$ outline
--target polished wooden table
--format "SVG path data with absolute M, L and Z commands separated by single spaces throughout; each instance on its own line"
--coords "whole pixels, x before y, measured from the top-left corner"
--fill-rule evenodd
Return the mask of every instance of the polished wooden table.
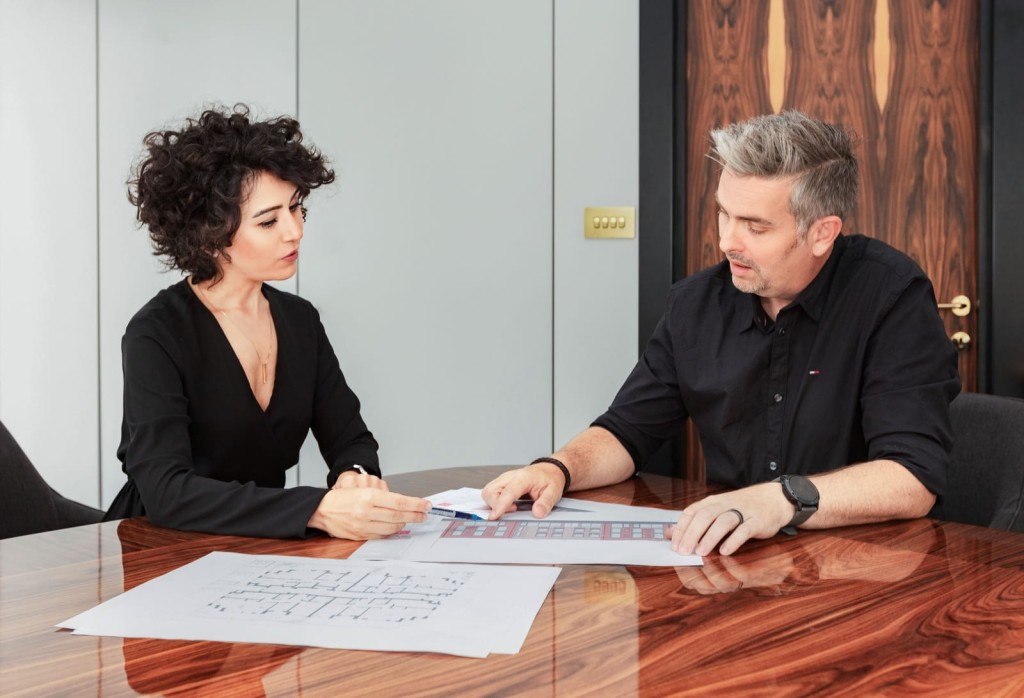
M 810 695 L 1024 695 L 1024 535 L 926 519 L 815 532 L 751 543 L 730 559 L 711 555 L 703 569 L 565 565 L 518 655 L 495 655 L 483 660 L 429 654 L 350 651 L 249 644 L 81 637 L 53 628 L 53 624 L 214 550 L 345 558 L 359 543 L 325 539 L 286 541 L 181 533 L 132 519 L 0 541 L 0 696 L 165 694 L 170 695 L 305 696 L 514 695 Z M 573 496 L 611 502 L 679 508 L 705 494 L 704 486 L 647 474 L 626 483 Z M 430 471 L 392 477 L 394 490 L 422 496 L 457 486 L 481 486 L 504 468 L 484 467 Z

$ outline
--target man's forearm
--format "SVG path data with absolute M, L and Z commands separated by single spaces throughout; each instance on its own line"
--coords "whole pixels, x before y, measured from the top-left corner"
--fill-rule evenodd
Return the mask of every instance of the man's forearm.
M 831 472 L 809 477 L 820 493 L 819 510 L 803 524 L 803 528 L 826 528 L 899 519 L 917 518 L 926 515 L 935 502 L 935 497 L 907 468 L 896 462 L 888 460 L 878 460 L 853 465 Z
M 634 474 L 634 466 L 632 458 L 616 437 L 602 427 L 591 427 L 574 438 L 552 456 L 563 462 L 571 473 L 571 490 L 583 490 L 621 482 Z

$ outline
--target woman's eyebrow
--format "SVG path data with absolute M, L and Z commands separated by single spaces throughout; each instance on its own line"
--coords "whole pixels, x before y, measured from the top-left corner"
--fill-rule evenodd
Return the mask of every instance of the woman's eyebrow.
M 282 208 L 281 205 L 276 205 L 261 210 L 253 214 L 250 218 L 257 218 L 271 211 L 277 210 Z

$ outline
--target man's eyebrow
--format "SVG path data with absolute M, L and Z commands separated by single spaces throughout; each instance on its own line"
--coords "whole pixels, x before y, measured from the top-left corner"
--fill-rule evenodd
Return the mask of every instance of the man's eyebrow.
M 730 216 L 741 221 L 770 227 L 775 225 L 773 221 L 757 217 L 743 216 L 732 216 L 730 213 Z M 725 211 L 720 202 L 716 193 L 715 200 L 716 205 L 720 210 Z

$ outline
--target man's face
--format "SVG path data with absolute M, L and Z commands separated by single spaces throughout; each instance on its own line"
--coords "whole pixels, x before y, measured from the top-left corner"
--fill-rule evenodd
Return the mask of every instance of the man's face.
M 799 235 L 796 218 L 787 210 L 794 178 L 765 178 L 750 176 L 739 176 L 726 169 L 721 174 L 716 197 L 718 208 L 719 246 L 729 261 L 733 284 L 741 291 L 759 295 L 767 312 L 774 317 L 780 309 L 789 303 L 814 279 L 824 261 L 815 255 L 812 244 L 808 244 L 807 234 Z

